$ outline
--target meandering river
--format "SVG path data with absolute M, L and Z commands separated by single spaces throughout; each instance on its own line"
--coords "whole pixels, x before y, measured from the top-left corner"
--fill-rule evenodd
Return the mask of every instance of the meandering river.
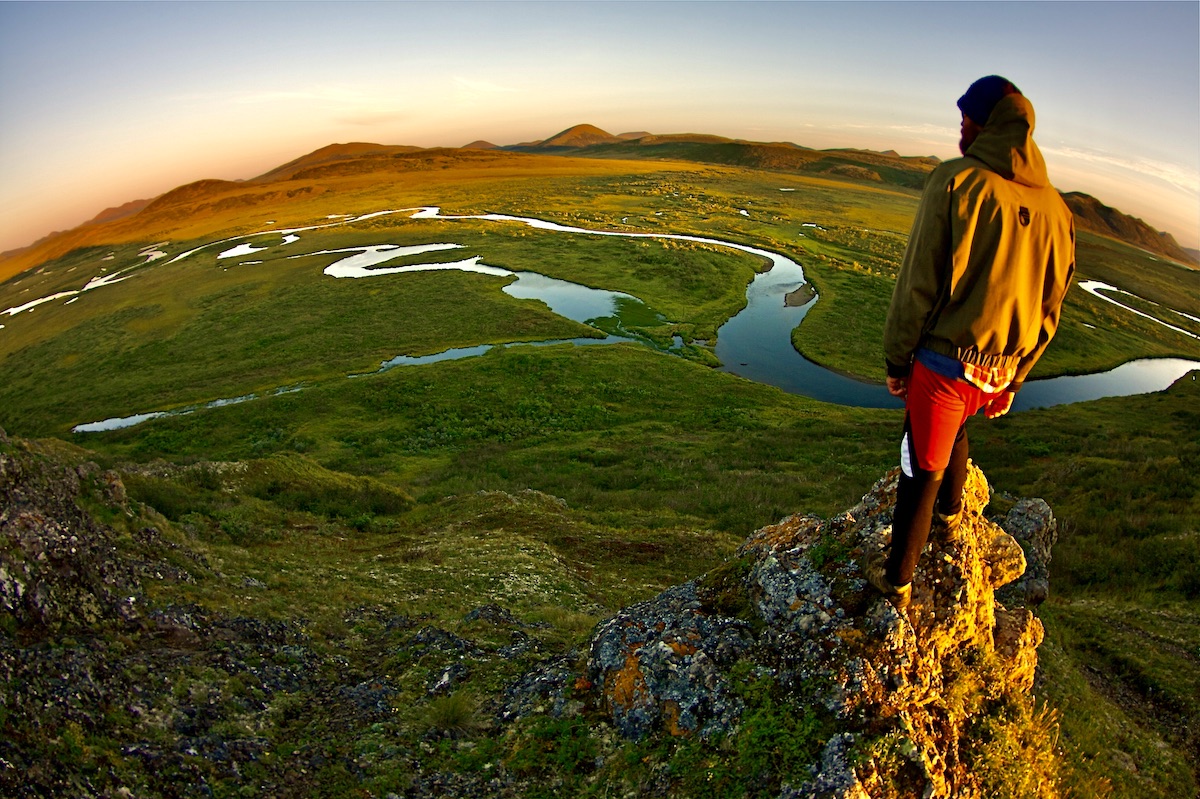
M 747 306 L 719 329 L 714 352 L 722 363 L 721 370 L 819 400 L 858 407 L 902 407 L 881 385 L 848 378 L 812 363 L 795 351 L 790 336 L 819 297 L 797 307 L 787 305 L 784 297 L 806 283 L 802 266 L 789 258 L 770 251 L 713 238 L 676 234 L 605 231 L 568 226 L 534 218 L 497 214 L 444 216 L 436 206 L 379 212 L 312 227 L 270 231 L 214 242 L 178 255 L 172 263 L 208 247 L 259 236 L 284 236 L 279 247 L 299 241 L 301 232 L 391 214 L 411 212 L 412 219 L 471 220 L 519 224 L 563 234 L 690 241 L 741 251 L 766 259 L 771 265 L 747 286 Z M 503 289 L 514 297 L 542 300 L 557 314 L 585 324 L 604 317 L 620 319 L 625 312 L 646 312 L 639 299 L 623 293 L 599 290 L 529 272 L 514 272 L 482 263 L 482 255 L 444 263 L 416 263 L 382 266 L 397 259 L 462 248 L 452 242 L 404 247 L 386 244 L 295 254 L 292 258 L 342 253 L 346 256 L 325 268 L 325 274 L 335 278 L 363 279 L 419 271 L 451 269 L 517 278 Z M 1018 395 L 1014 411 L 1162 390 L 1189 371 L 1200 369 L 1200 361 L 1171 358 L 1138 360 L 1104 373 L 1029 381 Z M 164 415 L 253 399 L 251 395 L 168 412 L 152 412 L 75 426 L 74 432 L 91 432 L 121 428 Z M 383 369 L 475 356 L 490 350 L 490 344 L 418 357 L 400 356 L 380 364 Z M 1191 336 L 1200 337 L 1131 308 L 1099 291 L 1129 294 L 1106 284 L 1090 281 L 1079 285 L 1096 296 Z M 243 241 L 217 256 L 230 259 L 270 249 Z M 604 338 L 583 338 L 569 340 L 578 345 L 604 344 L 633 338 L 610 334 Z M 534 345 L 557 344 L 561 341 L 546 341 Z

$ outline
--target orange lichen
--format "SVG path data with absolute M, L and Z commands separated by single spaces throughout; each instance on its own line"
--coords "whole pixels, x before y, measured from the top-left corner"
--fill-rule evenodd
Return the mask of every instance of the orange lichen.
M 697 647 L 690 644 L 678 641 L 666 641 L 667 645 L 673 650 L 676 655 L 685 656 L 692 655 L 697 651 Z
M 665 730 L 673 737 L 683 737 L 689 735 L 691 731 L 680 726 L 679 721 L 681 713 L 678 703 L 672 700 L 668 700 L 663 703 L 663 722 Z
M 607 693 L 611 704 L 627 710 L 634 706 L 639 700 L 647 694 L 647 688 L 645 680 L 640 668 L 640 663 L 636 654 L 630 653 L 627 657 L 623 667 L 610 674 L 607 684 Z

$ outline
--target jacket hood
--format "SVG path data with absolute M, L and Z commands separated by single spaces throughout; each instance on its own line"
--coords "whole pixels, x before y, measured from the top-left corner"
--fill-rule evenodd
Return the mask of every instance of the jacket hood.
M 997 104 L 975 140 L 966 151 L 965 155 L 977 159 L 1007 179 L 1032 187 L 1044 187 L 1050 185 L 1043 157 L 1032 136 L 1035 125 L 1035 116 L 1032 104 L 1023 95 L 1013 94 L 1002 98 Z

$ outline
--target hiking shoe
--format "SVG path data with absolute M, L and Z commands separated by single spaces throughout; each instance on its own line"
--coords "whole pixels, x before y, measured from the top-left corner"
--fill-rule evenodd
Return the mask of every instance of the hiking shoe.
M 874 553 L 868 559 L 863 569 L 864 575 L 868 582 L 880 592 L 899 611 L 904 611 L 908 606 L 911 600 L 911 583 L 900 586 L 893 586 L 886 576 L 885 563 L 882 553 Z
M 938 540 L 945 542 L 953 542 L 957 540 L 959 535 L 959 530 L 963 515 L 961 509 L 959 512 L 948 516 L 939 512 L 935 512 L 934 516 L 933 533 Z

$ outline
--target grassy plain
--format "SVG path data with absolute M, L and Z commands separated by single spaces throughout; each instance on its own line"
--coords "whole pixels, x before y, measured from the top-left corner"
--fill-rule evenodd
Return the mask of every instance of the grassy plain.
M 273 248 L 243 259 L 218 259 L 215 245 L 173 265 L 165 258 L 134 270 L 129 280 L 8 318 L 0 335 L 0 426 L 12 434 L 70 439 L 125 471 L 131 495 L 163 515 L 163 524 L 206 553 L 225 578 L 171 588 L 171 599 L 247 615 L 311 618 L 314 631 L 340 646 L 361 634 L 348 609 L 378 604 L 463 632 L 463 613 L 490 600 L 548 628 L 553 648 L 576 646 L 606 613 L 717 566 L 753 529 L 795 512 L 835 513 L 854 503 L 894 461 L 900 413 L 836 407 L 789 395 L 635 343 L 598 347 L 503 347 L 485 356 L 346 379 L 398 354 L 426 354 L 450 347 L 594 335 L 594 331 L 500 292 L 506 279 L 446 272 L 340 281 L 320 274 L 334 256 L 286 256 L 348 246 L 453 242 L 464 247 L 421 260 L 468 258 L 637 295 L 672 323 L 648 333 L 711 342 L 721 321 L 739 310 L 758 259 L 712 246 L 554 234 L 525 227 L 392 216 L 300 234 L 302 241 L 282 247 L 277 234 L 252 240 Z M 1175 796 L 1195 789 L 1200 581 L 1198 389 L 1187 379 L 1162 395 L 1106 400 L 971 423 L 975 457 L 998 491 L 1046 498 L 1061 521 L 1039 695 L 1062 712 L 1062 740 L 1079 796 Z M 328 222 L 325 216 L 440 204 L 446 213 L 508 213 L 603 229 L 704 235 L 780 251 L 801 262 L 822 297 L 793 337 L 801 351 L 819 363 L 868 378 L 879 378 L 879 333 L 917 196 L 913 189 L 687 163 L 602 161 L 499 154 L 418 154 L 387 173 L 342 171 L 276 184 L 237 185 L 80 235 L 83 246 L 0 284 L 0 309 L 80 285 L 99 270 L 137 264 L 150 244 L 174 254 L 239 233 Z M 1086 372 L 1150 354 L 1200 357 L 1199 344 L 1075 289 L 1039 374 Z M 1200 317 L 1200 288 L 1141 251 L 1082 236 L 1078 272 Z M 429 702 L 414 676 L 405 710 L 385 734 L 415 742 L 433 726 L 457 723 L 471 741 L 473 703 Z M 306 389 L 102 434 L 71 435 L 73 424 L 304 384 Z M 243 462 L 258 479 L 226 486 L 212 462 Z M 462 748 L 436 752 L 455 768 L 481 768 Z M 495 673 L 470 686 L 481 695 L 499 686 L 507 674 Z M 236 588 L 248 577 L 268 590 Z M 561 744 L 572 732 L 546 732 Z

